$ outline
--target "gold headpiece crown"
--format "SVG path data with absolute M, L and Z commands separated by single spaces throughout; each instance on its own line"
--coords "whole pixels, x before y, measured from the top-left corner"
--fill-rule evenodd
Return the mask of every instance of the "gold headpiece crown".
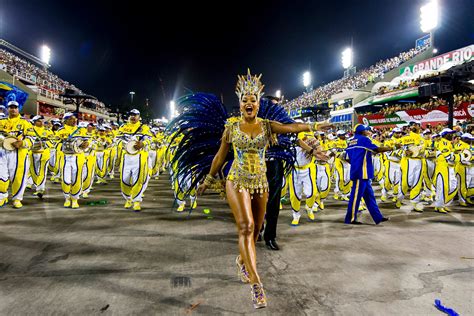
M 236 93 L 240 100 L 246 95 L 256 95 L 258 99 L 263 95 L 262 91 L 264 87 L 260 80 L 262 73 L 258 76 L 252 76 L 249 68 L 247 75 L 238 75 L 238 81 L 236 87 Z

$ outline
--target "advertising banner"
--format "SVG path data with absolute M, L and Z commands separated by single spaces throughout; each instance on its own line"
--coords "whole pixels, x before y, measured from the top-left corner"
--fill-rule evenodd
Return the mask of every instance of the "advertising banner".
M 438 123 L 446 123 L 448 120 L 448 106 L 440 106 L 433 110 L 417 109 L 398 111 L 392 114 L 385 115 L 380 113 L 375 114 L 363 115 L 362 114 L 358 116 L 358 122 L 362 124 L 367 123 L 371 126 L 398 125 L 403 125 L 413 120 L 419 120 L 424 124 L 431 123 L 429 124 Z M 454 109 L 454 119 L 459 120 L 466 120 L 471 119 L 474 115 L 474 105 L 469 102 L 464 102 Z
M 469 61 L 473 58 L 474 50 L 474 45 L 470 45 L 429 59 L 420 62 L 400 69 L 399 71 L 400 75 L 410 76 L 414 75 L 418 72 L 423 71 L 429 71 L 436 70 L 440 69 L 443 65 L 450 63 L 451 66 L 457 65 Z

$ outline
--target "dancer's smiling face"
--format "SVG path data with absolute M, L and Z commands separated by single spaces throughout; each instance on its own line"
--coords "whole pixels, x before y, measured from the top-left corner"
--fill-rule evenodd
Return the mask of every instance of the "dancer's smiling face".
M 259 105 L 258 101 L 259 101 L 256 95 L 247 95 L 243 96 L 240 102 L 240 110 L 244 118 L 248 119 L 252 119 L 256 117 L 258 112 L 258 105 Z

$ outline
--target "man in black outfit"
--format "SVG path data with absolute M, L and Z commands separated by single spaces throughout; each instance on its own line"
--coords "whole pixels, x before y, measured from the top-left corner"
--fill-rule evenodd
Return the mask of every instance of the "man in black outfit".
M 283 180 L 284 175 L 283 160 L 272 158 L 267 158 L 266 164 L 267 170 L 266 174 L 269 185 L 269 198 L 267 203 L 266 216 L 265 214 L 266 224 L 262 228 L 263 232 L 263 236 L 267 248 L 271 250 L 279 250 L 279 247 L 276 241 L 276 232 L 280 206 L 280 202 Z M 279 98 L 269 96 L 265 97 L 275 104 L 279 103 Z

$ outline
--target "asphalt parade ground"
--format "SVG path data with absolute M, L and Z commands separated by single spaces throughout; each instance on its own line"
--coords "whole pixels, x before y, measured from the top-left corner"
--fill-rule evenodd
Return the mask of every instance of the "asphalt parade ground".
M 474 315 L 474 209 L 454 206 L 450 214 L 439 214 L 427 206 L 424 213 L 412 212 L 408 202 L 400 209 L 395 209 L 393 203 L 380 204 L 383 214 L 390 217 L 391 221 L 375 226 L 366 211 L 359 219 L 367 225 L 354 226 L 342 224 L 347 203 L 328 198 L 325 210 L 317 213 L 315 222 L 310 222 L 304 211 L 298 227 L 291 227 L 291 210 L 287 204 L 281 212 L 277 239 L 282 249 L 278 251 L 267 250 L 263 242 L 257 243 L 258 267 L 268 298 L 268 308 L 260 310 L 253 310 L 249 285 L 239 283 L 234 260 L 238 253 L 236 228 L 228 206 L 217 194 L 207 194 L 198 200 L 198 208 L 192 212 L 179 213 L 173 210 L 173 196 L 167 176 L 163 176 L 158 180 L 151 180 L 139 213 L 124 209 L 118 179 L 110 180 L 108 185 L 95 185 L 89 199 L 80 201 L 80 210 L 64 209 L 60 184 L 47 183 L 48 189 L 43 200 L 33 197 L 32 191 L 26 190 L 23 209 L 17 210 L 10 205 L 0 209 L 0 315 L 236 315 L 249 314 L 272 315 L 444 315 L 434 307 L 435 300 L 463 315 Z M 207 214 L 202 211 L 207 208 L 211 211 Z

